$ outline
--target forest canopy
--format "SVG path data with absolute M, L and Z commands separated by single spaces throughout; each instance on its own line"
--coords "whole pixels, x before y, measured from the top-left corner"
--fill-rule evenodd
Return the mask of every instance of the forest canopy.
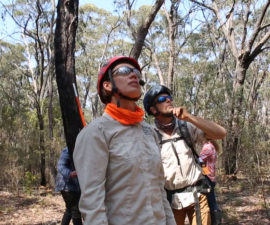
M 191 113 L 216 121 L 227 129 L 228 135 L 220 144 L 222 148 L 219 165 L 221 173 L 231 174 L 241 171 L 258 176 L 269 177 L 270 141 L 269 125 L 270 93 L 270 50 L 270 0 L 226 1 L 172 1 L 154 1 L 153 5 L 143 5 L 136 9 L 133 6 L 134 1 L 116 1 L 113 12 L 89 4 L 79 5 L 78 14 L 78 23 L 75 31 L 74 60 L 74 71 L 81 104 L 87 124 L 102 114 L 104 107 L 98 97 L 96 87 L 98 72 L 102 64 L 111 57 L 119 55 L 130 55 L 138 59 L 146 84 L 143 88 L 143 94 L 155 83 L 165 84 L 173 90 L 175 105 L 185 105 Z M 1 185 L 13 190 L 23 186 L 36 186 L 40 184 L 53 186 L 56 172 L 56 164 L 60 151 L 66 144 L 55 69 L 55 50 L 54 46 L 57 9 L 55 1 L 14 0 L 0 3 L 2 23 L 8 27 L 12 20 L 16 32 L 9 34 L 3 28 L 0 38 L 0 167 L 3 172 L 0 176 Z M 142 100 L 138 102 L 142 107 Z

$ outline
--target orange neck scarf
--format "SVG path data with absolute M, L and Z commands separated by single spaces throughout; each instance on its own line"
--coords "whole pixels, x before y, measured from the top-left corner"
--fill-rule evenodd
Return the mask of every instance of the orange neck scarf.
M 122 124 L 127 125 L 131 125 L 143 121 L 144 112 L 141 108 L 136 105 L 136 109 L 135 112 L 125 109 L 118 107 L 114 104 L 110 103 L 106 105 L 105 112 L 113 118 Z

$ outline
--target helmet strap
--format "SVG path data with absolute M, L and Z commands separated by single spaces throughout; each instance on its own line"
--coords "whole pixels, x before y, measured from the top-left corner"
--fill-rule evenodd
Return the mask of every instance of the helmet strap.
M 141 95 L 139 97 L 133 98 L 127 96 L 122 94 L 123 93 L 118 93 L 121 98 L 132 101 L 136 101 L 140 99 Z
M 109 78 L 112 84 L 112 96 L 114 93 L 118 94 L 118 88 L 117 88 L 112 76 L 112 71 L 110 68 L 108 71 Z M 120 105 L 120 100 L 121 99 L 117 98 L 117 106 L 119 109 Z
M 120 100 L 121 99 L 117 98 L 117 106 L 119 109 L 120 105 Z

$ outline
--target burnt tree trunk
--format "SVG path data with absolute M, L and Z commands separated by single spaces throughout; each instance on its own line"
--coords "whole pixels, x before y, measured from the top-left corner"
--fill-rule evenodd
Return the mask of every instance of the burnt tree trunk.
M 75 40 L 76 32 L 78 24 L 78 0 L 59 0 L 57 7 L 57 16 L 55 34 L 55 60 L 56 78 L 58 89 L 60 103 L 65 135 L 67 146 L 72 157 L 72 155 L 76 138 L 78 134 L 83 127 L 78 108 L 76 104 L 76 100 L 75 95 L 73 88 L 73 82 L 76 86 L 75 67 Z
M 44 116 L 41 111 L 40 106 L 37 106 L 37 113 L 39 128 L 39 139 L 40 157 L 40 170 L 41 178 L 40 185 L 42 186 L 46 186 L 46 184 L 47 184 L 45 171 L 46 167 L 46 150 L 45 146 L 44 121 Z

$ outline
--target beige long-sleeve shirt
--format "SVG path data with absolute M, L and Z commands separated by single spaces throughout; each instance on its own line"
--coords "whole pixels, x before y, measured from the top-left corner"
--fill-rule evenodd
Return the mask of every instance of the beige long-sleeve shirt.
M 134 125 L 122 125 L 104 112 L 104 115 L 94 121 L 82 130 L 77 138 L 73 156 L 75 167 L 77 172 L 81 190 L 81 197 L 79 205 L 80 210 L 85 221 L 85 225 L 146 225 L 175 225 L 175 221 L 164 190 L 164 176 L 157 136 L 151 126 L 144 122 Z

